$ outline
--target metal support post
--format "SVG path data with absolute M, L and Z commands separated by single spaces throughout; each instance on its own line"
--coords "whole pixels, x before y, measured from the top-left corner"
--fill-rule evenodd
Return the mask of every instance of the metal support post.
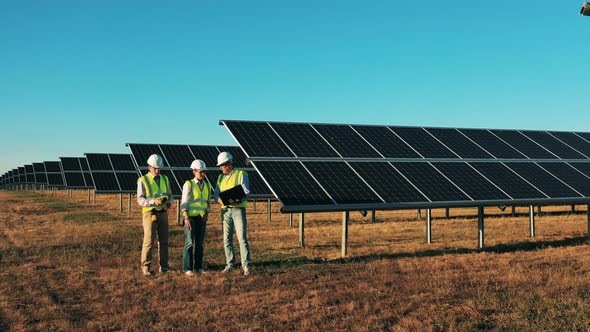
M 88 189 L 88 204 L 92 203 L 91 202 L 91 191 L 92 190 Z
M 267 223 L 270 224 L 271 222 L 271 201 L 269 198 L 267 201 Z
M 418 209 L 417 214 L 417 218 L 420 219 L 422 218 L 422 214 L 421 209 Z
M 538 216 L 540 217 L 542 213 L 542 209 L 540 205 L 538 207 Z
M 305 247 L 304 228 L 304 213 L 300 213 L 299 226 L 299 243 L 300 247 Z
M 130 192 L 128 195 L 128 216 L 131 216 L 132 202 L 132 195 Z
M 180 224 L 181 222 L 181 208 L 180 210 L 181 201 L 179 198 L 176 203 L 176 218 L 177 224 Z
M 289 219 L 288 224 L 289 222 L 289 227 L 293 227 L 293 213 L 290 213 L 289 215 Z
M 588 235 L 589 240 L 590 238 L 590 204 L 588 204 L 587 207 L 587 223 Z
M 342 238 L 341 251 L 341 255 L 342 257 L 346 257 L 347 253 L 348 243 L 348 235 L 349 217 L 349 213 L 350 212 L 347 211 L 343 212 L 342 227 Z
M 427 210 L 426 208 L 426 242 L 429 244 L 433 243 L 432 242 L 432 232 L 431 234 L 432 228 L 431 230 L 432 224 L 432 211 L 429 207 Z
M 446 219 L 449 219 L 450 217 L 450 209 L 448 208 L 446 208 L 445 215 Z
M 376 211 L 374 210 L 372 210 L 372 215 L 371 222 L 374 223 L 376 222 Z
M 516 213 L 516 208 L 517 207 L 513 206 L 511 208 L 511 216 L 514 217 L 515 217 Z
M 255 198 L 253 201 L 253 210 L 255 213 L 256 209 L 256 204 L 257 200 Z
M 93 205 L 91 206 L 95 207 L 96 203 L 96 190 L 94 190 L 93 193 Z
M 485 234 L 484 233 L 484 207 L 478 207 L 478 248 L 480 248 L 480 249 L 484 247 Z
M 576 210 L 576 206 L 577 205 L 573 204 L 571 206 L 571 211 L 573 214 Z
M 123 194 L 121 193 L 119 194 L 120 198 L 119 196 L 120 200 L 120 212 L 123 212 Z
M 535 237 L 535 219 L 534 206 L 530 205 L 529 208 L 529 221 L 530 237 Z

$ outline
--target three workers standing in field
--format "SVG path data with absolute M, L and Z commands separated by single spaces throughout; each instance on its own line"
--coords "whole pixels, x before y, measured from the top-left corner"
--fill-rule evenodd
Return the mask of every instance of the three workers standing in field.
M 224 249 L 226 258 L 226 265 L 222 272 L 227 273 L 234 269 L 233 232 L 235 228 L 240 248 L 241 263 L 244 275 L 248 276 L 251 272 L 250 250 L 247 235 L 247 226 L 246 209 L 250 192 L 249 178 L 246 172 L 233 168 L 233 156 L 228 152 L 221 152 L 217 159 L 217 165 L 223 173 L 218 176 L 213 198 L 221 205 L 221 213 Z M 148 158 L 148 173 L 137 180 L 137 200 L 139 205 L 143 207 L 142 214 L 144 237 L 141 258 L 142 274 L 151 275 L 152 248 L 158 240 L 160 264 L 160 272 L 171 272 L 168 262 L 168 219 L 167 210 L 171 204 L 171 190 L 169 178 L 159 172 L 163 165 L 163 158 L 155 153 Z M 191 162 L 191 167 L 194 178 L 185 182 L 183 186 L 181 205 L 184 229 L 184 246 L 182 263 L 184 274 L 189 275 L 206 273 L 203 267 L 203 257 L 206 225 L 211 206 L 211 185 L 205 177 L 206 166 L 203 161 L 198 159 Z M 229 198 L 224 201 L 220 198 L 220 194 L 239 185 L 243 191 L 242 196 Z

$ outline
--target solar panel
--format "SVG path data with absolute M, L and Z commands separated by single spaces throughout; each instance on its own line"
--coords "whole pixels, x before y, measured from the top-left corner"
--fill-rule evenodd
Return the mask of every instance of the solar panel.
M 47 173 L 61 173 L 61 169 L 60 162 L 58 161 L 45 161 L 44 164 L 45 164 L 45 168 Z
M 171 167 L 190 167 L 191 162 L 195 159 L 188 146 L 186 145 L 167 145 L 161 144 L 160 147 L 163 153 L 163 155 L 166 159 Z
M 112 171 L 114 170 L 109 158 L 108 154 L 88 153 L 85 154 L 85 155 L 91 170 L 94 171 Z
M 48 185 L 54 187 L 59 187 L 64 186 L 64 182 L 62 174 L 52 173 L 47 173 L 47 177 Z
M 581 133 L 480 129 L 435 128 L 357 125 L 267 122 L 221 120 L 220 124 L 224 125 L 236 140 L 271 191 L 283 205 L 282 212 L 292 212 L 385 209 L 420 207 L 515 205 L 588 202 L 590 186 L 590 133 Z M 589 160 L 585 164 L 574 160 Z
M 217 161 L 217 157 L 220 152 L 216 146 L 208 146 L 188 145 L 195 159 L 199 159 L 204 161 L 207 167 L 215 167 Z M 188 167 L 190 165 L 184 165 L 184 167 Z
M 80 172 L 64 172 L 65 185 L 67 189 L 78 188 L 86 188 L 86 184 L 82 173 Z
M 85 153 L 88 168 L 90 172 L 82 172 L 82 177 L 87 186 L 92 184 L 98 194 L 105 193 L 135 193 L 137 189 L 137 180 L 139 176 L 132 159 L 131 155 L 127 154 L 113 154 Z M 80 163 L 83 164 L 83 159 Z
M 44 163 L 40 162 L 42 163 L 33 163 L 33 167 L 35 179 L 35 184 L 46 185 L 47 183 L 47 179 L 46 174 L 45 167 Z
M 47 184 L 51 187 L 61 187 L 65 186 L 61 163 L 60 161 L 45 161 L 44 164 L 46 170 L 46 174 Z
M 138 167 L 142 167 L 147 168 L 147 161 L 149 157 L 153 154 L 157 154 L 163 157 L 163 153 L 157 144 L 138 144 L 132 143 L 134 144 L 126 144 L 130 149 Z M 167 161 L 164 159 L 164 167 L 170 167 Z
M 60 157 L 61 164 L 64 172 L 69 171 L 81 172 L 81 168 L 78 157 Z
M 247 165 L 246 160 L 246 156 L 242 150 L 239 147 L 235 146 L 219 146 L 217 147 L 220 152 L 226 151 L 231 153 L 233 158 L 233 163 L 235 167 L 239 168 L 243 168 L 252 167 Z M 216 162 L 210 165 L 217 167 Z M 216 157 L 215 160 L 216 161 Z
M 96 172 L 92 172 L 92 177 L 95 184 L 96 193 L 120 193 L 121 191 L 114 172 L 106 173 Z
M 108 154 L 108 156 L 115 171 L 135 171 L 136 169 L 133 162 L 131 155 L 127 154 Z
M 64 184 L 67 189 L 87 189 L 94 188 L 93 184 L 87 184 L 83 172 L 83 163 L 88 169 L 86 158 L 76 157 L 60 157 L 61 165 L 63 172 Z

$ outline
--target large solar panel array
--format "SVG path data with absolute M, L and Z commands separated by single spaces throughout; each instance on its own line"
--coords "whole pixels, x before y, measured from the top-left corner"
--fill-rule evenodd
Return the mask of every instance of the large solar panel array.
M 136 193 L 138 174 L 130 154 L 112 154 L 86 153 L 85 155 L 94 185 L 97 193 Z
M 544 204 L 570 204 L 590 202 L 590 133 L 475 129 L 438 128 L 325 124 L 238 121 L 220 121 L 230 132 L 269 187 L 283 205 L 282 212 L 297 212 L 450 207 Z
M 208 180 L 214 187 L 220 172 L 216 166 L 218 156 L 220 152 L 225 151 L 230 152 L 234 158 L 234 165 L 238 168 L 246 170 L 250 178 L 251 190 L 251 198 L 269 198 L 273 197 L 272 193 L 254 169 L 246 164 L 246 157 L 241 149 L 236 146 L 181 145 L 163 144 L 143 144 L 127 143 L 139 172 L 147 173 L 147 160 L 151 154 L 158 154 L 164 158 L 164 166 L 161 173 L 168 176 L 171 181 L 173 196 L 180 197 L 182 193 L 182 187 L 185 181 L 192 179 L 194 176 L 190 168 L 192 161 L 196 159 L 200 159 L 204 161 L 207 166 L 207 171 L 206 176 Z
M 33 167 L 35 179 L 35 183 L 41 185 L 46 185 L 48 184 L 47 180 L 47 176 L 45 168 L 45 164 L 42 162 L 38 162 L 40 163 L 33 163 Z
M 57 161 L 45 161 L 44 164 L 46 172 L 48 185 L 51 187 L 64 187 L 65 185 L 61 168 L 61 162 Z
M 88 163 L 86 157 L 60 157 L 62 169 L 62 171 L 66 189 L 94 189 L 94 185 L 89 169 Z

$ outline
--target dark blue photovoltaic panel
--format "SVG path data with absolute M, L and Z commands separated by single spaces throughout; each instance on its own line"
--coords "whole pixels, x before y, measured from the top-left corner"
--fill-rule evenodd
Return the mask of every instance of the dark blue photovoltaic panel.
M 506 193 L 514 199 L 523 199 L 548 198 L 542 193 L 536 189 L 504 165 L 500 163 L 480 162 L 469 163 L 472 166 Z
M 272 125 L 273 128 L 298 157 L 338 157 L 338 155 L 314 129 L 310 124 L 292 123 L 277 123 Z
M 46 173 L 44 163 L 33 163 L 34 172 L 37 173 Z
M 581 137 L 585 140 L 589 142 L 590 142 L 590 133 L 578 132 L 574 133 Z
M 118 181 L 120 188 L 120 193 L 136 193 L 137 189 L 137 181 L 139 177 L 138 172 L 116 172 L 115 175 Z
M 577 135 L 573 133 L 569 132 L 548 132 L 553 136 L 581 153 L 586 157 L 590 157 L 590 143 L 585 140 Z
M 195 177 L 191 169 L 184 169 L 182 170 L 174 170 L 172 171 L 175 177 L 178 181 L 180 187 L 182 188 L 184 184 L 187 180 L 191 180 Z
M 84 182 L 85 180 L 85 186 L 89 188 L 94 188 L 94 183 L 92 179 L 91 173 L 89 172 L 83 172 Z
M 58 161 L 46 161 L 45 163 L 44 161 L 46 172 L 49 173 L 61 173 L 61 169 L 60 162 Z
M 64 172 L 65 184 L 66 188 L 85 188 L 86 186 L 83 175 L 81 172 Z
M 564 197 L 580 197 L 580 195 L 554 177 L 536 164 L 524 162 L 512 162 L 504 164 L 507 166 L 525 179 L 538 189 L 547 195 L 551 198 Z
M 217 182 L 218 178 L 221 173 L 221 171 L 207 171 L 206 176 L 214 189 L 217 185 Z
M 403 177 L 387 162 L 351 162 L 350 164 L 365 181 L 388 203 L 403 202 L 428 202 L 428 200 L 410 183 Z
M 48 173 L 47 175 L 48 185 L 51 186 L 64 186 L 64 184 L 63 177 L 61 173 L 57 174 L 58 173 Z
M 31 165 L 27 165 L 23 166 L 25 167 L 25 173 L 28 174 L 33 174 L 34 172 L 33 166 Z
M 395 167 L 398 170 L 424 194 L 432 201 L 472 201 L 466 195 L 428 163 L 424 162 L 416 162 L 400 163 L 392 163 Z
M 351 168 L 345 162 L 304 162 L 304 164 L 327 192 L 338 204 L 382 203 L 383 202 L 362 180 L 359 176 L 355 174 Z
M 399 136 L 425 158 L 458 158 L 458 156 L 444 146 L 422 128 L 404 127 L 389 127 Z
M 35 173 L 35 180 L 37 184 L 47 184 L 47 177 L 46 173 Z
M 272 195 L 272 193 L 268 187 L 260 176 L 256 171 L 247 171 L 248 176 L 250 181 L 250 185 L 251 195 Z
M 147 168 L 148 166 L 147 161 L 149 157 L 153 154 L 157 154 L 163 157 L 163 154 L 158 145 L 154 144 L 138 144 L 130 143 L 128 145 L 137 163 L 137 167 Z M 168 162 L 164 158 L 164 167 L 169 167 Z
M 560 141 L 554 137 L 545 132 L 537 131 L 524 131 L 520 132 L 554 154 L 563 159 L 588 159 L 581 154 Z
M 494 157 L 474 143 L 468 138 L 456 129 L 446 128 L 427 128 L 425 129 L 434 136 L 446 146 L 462 158 L 494 159 Z
M 590 163 L 571 163 L 570 165 L 586 175 L 586 176 L 590 177 Z
M 342 157 L 359 158 L 380 158 L 381 156 L 357 133 L 348 125 L 312 125 L 331 146 L 335 148 Z
M 120 189 L 115 176 L 115 173 L 110 173 L 92 172 L 92 176 L 95 187 L 97 193 L 118 193 Z
M 26 183 L 35 183 L 35 179 L 34 174 L 26 174 Z
M 80 166 L 81 164 L 81 169 L 84 171 L 89 171 L 89 168 L 88 163 L 86 157 L 80 157 L 79 160 Z
M 135 171 L 136 169 L 133 163 L 132 158 L 130 154 L 109 154 L 108 156 L 110 159 L 112 164 L 115 171 Z
M 208 168 L 212 168 L 216 167 L 217 161 L 217 157 L 220 153 L 216 146 L 206 146 L 190 145 L 189 147 L 195 159 L 203 160 Z
M 459 129 L 462 133 L 466 135 L 478 145 L 498 159 L 526 159 L 526 156 L 525 156 L 498 138 L 492 134 L 488 130 L 478 129 Z
M 166 159 L 171 167 L 189 167 L 194 159 L 193 155 L 187 145 L 172 145 L 160 144 L 160 147 Z
M 590 178 L 586 176 L 568 164 L 566 163 L 539 163 L 540 166 L 573 188 L 587 197 L 590 197 Z
M 257 122 L 242 122 L 226 121 L 225 124 L 228 129 L 232 134 L 240 143 L 243 148 L 251 153 L 250 157 L 255 156 L 294 157 L 294 156 L 267 123 Z
M 167 170 L 163 169 L 159 173 L 165 175 L 169 178 L 171 189 L 173 196 L 177 197 L 181 197 L 182 193 L 182 187 L 178 182 L 176 178 L 173 174 L 171 170 Z
M 506 200 L 511 199 L 491 183 L 485 178 L 466 163 L 448 162 L 437 162 L 432 165 L 440 171 L 474 200 Z
M 78 157 L 60 157 L 62 167 L 64 172 L 69 171 L 81 171 L 81 168 Z
M 87 153 L 86 156 L 89 166 L 92 171 L 113 171 L 113 168 L 109 159 L 108 154 Z
M 518 131 L 510 130 L 491 130 L 491 132 L 519 151 L 526 156 L 531 159 L 558 159 L 558 158 L 529 139 Z
M 265 179 L 274 190 L 279 199 L 285 205 L 332 205 L 333 201 L 329 197 L 318 185 L 303 166 L 298 162 L 263 162 L 259 161 L 254 164 L 261 174 L 264 174 Z
M 354 129 L 376 149 L 386 158 L 421 158 L 420 155 L 404 142 L 387 127 L 379 126 L 354 126 Z

